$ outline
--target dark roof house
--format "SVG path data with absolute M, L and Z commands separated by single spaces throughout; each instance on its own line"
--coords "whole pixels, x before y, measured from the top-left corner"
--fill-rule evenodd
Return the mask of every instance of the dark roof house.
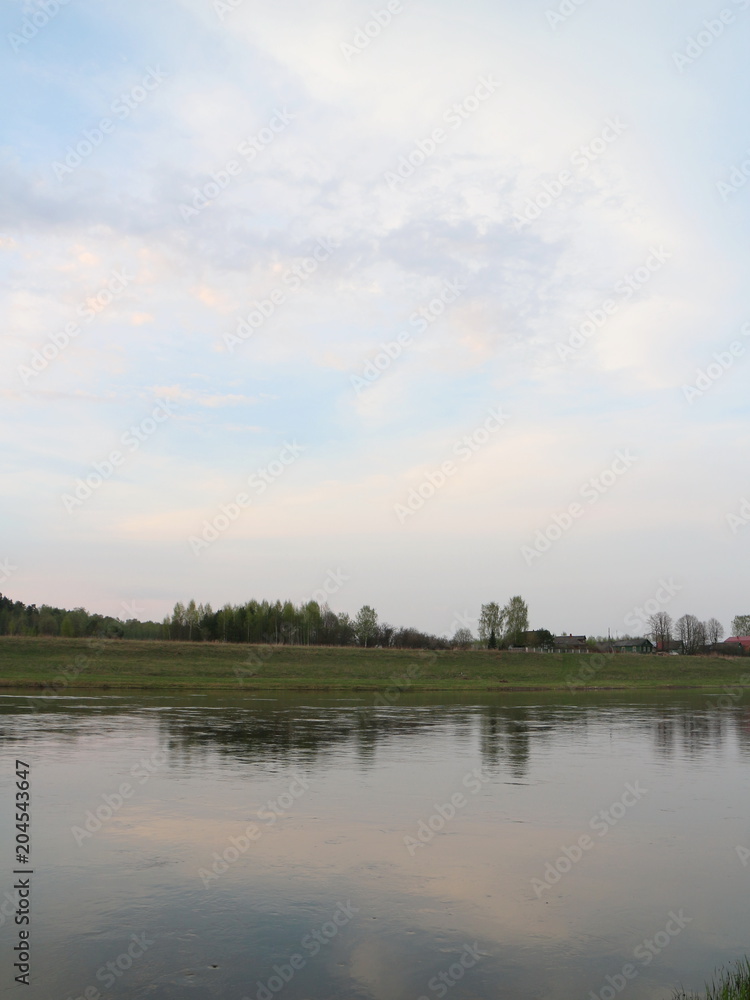
M 682 645 L 680 641 L 676 640 L 669 640 L 666 642 L 659 640 L 656 645 L 656 651 L 660 653 L 680 653 L 682 650 Z
M 571 634 L 570 635 L 554 636 L 554 645 L 555 651 L 562 652 L 587 652 L 588 648 L 586 640 L 586 636 L 575 636 Z
M 638 638 L 615 640 L 611 642 L 611 646 L 614 652 L 626 652 L 644 654 L 652 653 L 654 649 L 654 644 L 647 638 L 638 637 Z

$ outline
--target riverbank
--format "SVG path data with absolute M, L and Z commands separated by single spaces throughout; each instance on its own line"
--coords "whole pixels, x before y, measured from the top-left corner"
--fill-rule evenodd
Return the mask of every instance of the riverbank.
M 707 985 L 706 992 L 699 995 L 680 992 L 674 994 L 673 1000 L 750 1000 L 750 960 L 746 957 L 729 969 L 722 970 L 716 974 L 712 983 Z
M 7 688 L 205 690 L 258 689 L 383 691 L 395 687 L 411 691 L 590 690 L 707 689 L 720 691 L 726 686 L 750 685 L 750 662 L 745 658 L 690 657 L 674 656 L 507 653 L 503 651 L 449 651 L 434 653 L 424 651 L 338 647 L 276 646 L 176 642 L 7 637 L 0 637 L 0 687 Z

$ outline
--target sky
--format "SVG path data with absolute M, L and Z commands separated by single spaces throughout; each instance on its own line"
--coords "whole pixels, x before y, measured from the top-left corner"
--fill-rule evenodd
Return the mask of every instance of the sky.
M 167 0 L 108 5 L 92 0 L 7 0 L 0 12 L 0 217 L 1 345 L 0 590 L 12 599 L 159 621 L 179 599 L 222 605 L 255 599 L 327 600 L 337 613 L 372 604 L 382 620 L 445 635 L 475 623 L 482 603 L 523 595 L 534 627 L 575 634 L 642 633 L 644 610 L 718 618 L 730 635 L 733 616 L 749 613 L 750 496 L 748 232 L 750 221 L 749 1 L 505 0 L 346 2 Z

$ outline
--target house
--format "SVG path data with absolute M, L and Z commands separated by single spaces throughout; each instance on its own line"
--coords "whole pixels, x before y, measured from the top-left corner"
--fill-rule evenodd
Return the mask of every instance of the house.
M 740 637 L 731 637 L 725 640 L 725 644 L 734 648 L 739 647 L 745 654 L 750 653 L 750 636 L 742 636 Z
M 637 638 L 615 640 L 611 642 L 611 647 L 613 652 L 618 653 L 626 652 L 627 653 L 650 654 L 654 651 L 654 644 L 647 638 L 642 638 Z
M 676 640 L 669 640 L 665 642 L 660 640 L 656 645 L 656 652 L 660 653 L 675 654 L 680 654 L 682 651 L 682 645 L 680 641 Z
M 520 633 L 518 639 L 518 645 L 514 649 L 537 650 L 551 648 L 547 645 L 548 641 L 548 637 L 551 638 L 550 634 L 545 631 L 540 632 L 535 630 Z
M 574 652 L 578 653 L 590 651 L 587 643 L 586 636 L 576 636 L 569 634 L 570 635 L 554 636 L 554 650 L 557 652 Z

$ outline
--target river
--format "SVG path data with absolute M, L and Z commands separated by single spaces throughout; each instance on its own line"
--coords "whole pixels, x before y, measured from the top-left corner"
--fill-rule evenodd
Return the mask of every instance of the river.
M 701 693 L 457 696 L 421 695 L 378 707 L 371 696 L 96 694 L 41 698 L 9 693 L 1 697 L 2 909 L 3 988 L 14 987 L 13 948 L 27 925 L 31 984 L 10 994 L 41 1000 L 204 1000 L 415 1000 L 448 997 L 452 1000 L 614 1000 L 669 1000 L 673 986 L 699 989 L 715 968 L 750 951 L 750 694 Z M 31 876 L 15 858 L 13 802 L 16 760 L 30 765 Z M 30 908 L 21 907 L 18 883 L 30 885 Z M 15 924 L 15 912 L 27 912 L 29 924 Z

